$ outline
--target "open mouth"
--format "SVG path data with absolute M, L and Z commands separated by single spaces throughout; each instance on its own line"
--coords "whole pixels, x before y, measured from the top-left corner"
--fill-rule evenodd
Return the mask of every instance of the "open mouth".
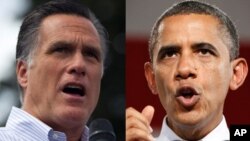
M 183 87 L 177 90 L 177 93 L 176 97 L 178 102 L 185 107 L 191 107 L 195 105 L 199 100 L 200 99 L 200 95 L 198 93 L 194 88 L 190 87 Z
M 85 94 L 85 90 L 83 86 L 79 85 L 71 84 L 66 85 L 63 89 L 63 92 L 67 94 L 79 96 L 84 96 Z
M 185 98 L 190 98 L 195 95 L 199 95 L 198 94 L 195 89 L 194 89 L 190 87 L 185 87 L 178 89 L 177 94 L 177 98 L 179 96 L 183 96 Z

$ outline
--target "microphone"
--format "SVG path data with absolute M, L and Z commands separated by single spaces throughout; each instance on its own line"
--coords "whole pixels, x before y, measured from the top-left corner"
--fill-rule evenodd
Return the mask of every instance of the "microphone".
M 113 128 L 111 123 L 106 119 L 98 118 L 100 119 L 96 119 L 91 122 L 89 128 L 89 141 L 115 141 L 116 139 L 115 132 L 114 134 Z

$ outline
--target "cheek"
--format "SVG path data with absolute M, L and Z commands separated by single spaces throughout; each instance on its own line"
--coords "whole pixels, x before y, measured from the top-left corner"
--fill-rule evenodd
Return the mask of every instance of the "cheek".
M 102 66 L 97 65 L 95 66 L 91 66 L 93 67 L 89 66 L 87 69 L 87 76 L 88 80 L 86 81 L 89 83 L 89 87 L 92 94 L 93 92 L 93 96 L 94 94 L 96 99 L 97 98 L 99 97 L 97 97 L 96 96 L 97 95 L 99 96 L 101 83 L 102 75 Z
M 87 93 L 91 93 L 89 95 L 89 97 L 90 95 L 89 100 L 86 104 L 88 105 L 85 105 L 91 107 L 90 109 L 91 113 L 95 108 L 98 102 L 99 97 L 100 93 L 101 81 L 102 76 L 102 72 L 101 69 L 97 68 L 95 69 L 89 69 L 88 72 L 88 76 L 87 76 L 88 78 L 87 83 L 88 81 Z
M 39 62 L 39 65 L 37 65 L 34 71 L 33 75 L 34 79 L 34 83 L 38 83 L 37 84 L 38 89 L 40 92 L 47 91 L 43 93 L 46 95 L 46 93 L 55 93 L 56 87 L 60 77 L 62 74 L 62 70 L 64 70 L 60 67 L 61 65 L 60 63 L 56 63 L 58 65 L 54 65 L 55 63 L 53 63 Z M 52 92 L 49 92 L 50 91 Z
M 203 66 L 203 71 L 200 75 L 205 77 L 203 77 L 201 78 L 203 82 L 203 88 L 205 92 L 207 100 L 214 104 L 217 103 L 223 104 L 227 94 L 229 86 L 230 78 L 230 66 L 229 64 L 221 63 L 215 63 L 217 64 L 212 64 L 205 66 Z M 207 75 L 204 75 L 205 74 Z
M 172 106 L 174 101 L 173 99 L 174 89 L 174 83 L 173 78 L 174 80 L 173 74 L 173 70 L 168 67 L 164 66 L 163 66 L 155 69 L 155 78 L 157 89 L 158 95 L 159 93 L 159 98 L 162 104 L 166 111 L 169 111 L 166 109 L 171 109 Z
M 86 65 L 89 67 L 85 67 L 88 69 L 86 69 L 89 79 L 93 80 L 89 82 L 91 82 L 95 84 L 100 84 L 101 81 L 100 81 L 102 77 L 103 73 L 103 67 L 100 65 L 96 65 L 98 64 L 94 65 L 93 64 L 91 65 Z

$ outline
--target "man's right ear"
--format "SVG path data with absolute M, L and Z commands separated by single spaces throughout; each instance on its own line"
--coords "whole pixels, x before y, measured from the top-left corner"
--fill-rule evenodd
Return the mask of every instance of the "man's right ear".
M 144 65 L 145 76 L 148 84 L 148 86 L 153 94 L 157 95 L 158 94 L 156 85 L 155 80 L 155 75 L 153 69 L 152 63 L 150 62 L 146 62 Z
M 22 61 L 17 61 L 16 72 L 17 78 L 19 85 L 21 85 L 22 88 L 26 88 L 28 83 L 27 84 L 28 80 L 28 77 L 27 79 L 28 73 L 28 67 L 27 63 L 21 60 Z

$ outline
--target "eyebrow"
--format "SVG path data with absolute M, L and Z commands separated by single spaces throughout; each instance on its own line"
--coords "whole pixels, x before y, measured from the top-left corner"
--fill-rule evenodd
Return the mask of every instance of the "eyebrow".
M 165 45 L 167 46 L 162 46 L 159 51 L 157 56 L 157 60 L 159 60 L 163 59 L 164 55 L 168 52 L 180 52 L 181 51 L 181 47 L 178 45 Z
M 157 60 L 161 60 L 167 52 L 180 52 L 182 49 L 180 45 L 173 44 L 169 44 L 171 45 L 162 46 L 159 51 L 158 54 Z M 199 43 L 195 43 L 191 45 L 192 50 L 208 49 L 209 50 L 213 51 L 216 56 L 220 55 L 219 54 L 218 49 L 211 44 L 206 42 L 197 42 Z
M 219 53 L 218 49 L 211 44 L 206 42 L 199 42 L 201 43 L 197 43 L 193 44 L 191 48 L 194 50 L 207 49 L 213 51 L 214 55 L 218 56 L 219 54 Z
M 49 48 L 47 48 L 46 53 L 46 54 L 50 54 L 53 53 L 54 50 L 58 48 L 62 48 L 65 47 L 71 49 L 69 48 L 74 46 L 75 45 L 69 42 L 63 41 L 56 41 L 58 42 L 54 42 L 49 44 Z
M 84 53 L 88 52 L 89 53 L 90 52 L 94 54 L 96 55 L 94 56 L 96 56 L 98 61 L 101 61 L 103 56 L 102 55 L 100 51 L 100 50 L 95 47 L 91 46 L 87 46 L 85 44 L 83 49 L 84 51 L 83 50 Z
M 59 47 L 72 47 L 76 44 L 70 42 L 64 41 L 60 41 L 56 42 L 52 44 L 51 43 L 52 48 Z
M 55 42 L 49 45 L 50 46 L 51 46 L 49 50 L 48 49 L 48 53 L 50 53 L 55 49 L 59 47 L 66 47 L 70 49 L 74 49 L 71 47 L 77 46 L 77 44 L 73 42 L 65 41 L 57 41 L 59 42 Z M 83 52 L 91 52 L 95 54 L 100 60 L 101 54 L 100 50 L 96 49 L 98 48 L 91 45 L 86 45 L 82 44 L 81 46 L 83 47 Z

